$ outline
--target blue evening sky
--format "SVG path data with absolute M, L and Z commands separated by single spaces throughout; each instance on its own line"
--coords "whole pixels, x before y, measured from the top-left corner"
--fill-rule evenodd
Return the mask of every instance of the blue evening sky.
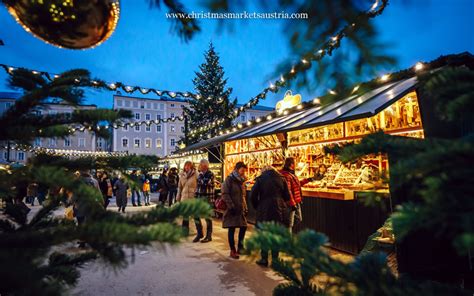
M 192 91 L 192 79 L 198 66 L 203 60 L 203 54 L 211 40 L 219 53 L 228 79 L 228 85 L 234 88 L 233 96 L 238 97 L 240 103 L 245 103 L 251 97 L 257 94 L 267 85 L 276 65 L 290 56 L 287 39 L 281 30 L 282 20 L 261 20 L 233 21 L 232 30 L 223 29 L 217 20 L 201 20 L 202 31 L 187 43 L 180 40 L 179 36 L 170 33 L 170 22 L 164 18 L 164 10 L 149 9 L 147 0 L 122 0 L 120 21 L 116 30 L 109 40 L 97 48 L 80 51 L 60 49 L 44 43 L 23 30 L 6 11 L 5 7 L 0 6 L 0 37 L 6 45 L 0 47 L 0 63 L 56 73 L 73 68 L 82 68 L 89 69 L 93 76 L 110 82 L 119 81 L 132 85 L 162 89 Z M 392 0 L 384 13 L 375 20 L 377 27 L 381 33 L 381 39 L 390 44 L 390 50 L 398 59 L 398 66 L 383 71 L 389 72 L 409 67 L 420 60 L 429 61 L 441 55 L 466 51 L 474 52 L 474 0 Z M 113 92 L 95 91 L 87 94 L 86 102 L 103 107 L 111 107 Z M 283 94 L 277 94 L 260 103 L 272 107 Z M 293 89 L 293 92 L 302 92 L 304 101 L 322 94 Z M 202 11 L 197 0 L 195 4 L 185 2 L 189 10 Z M 5 82 L 6 74 L 2 72 L 0 76 L 0 90 L 6 90 Z

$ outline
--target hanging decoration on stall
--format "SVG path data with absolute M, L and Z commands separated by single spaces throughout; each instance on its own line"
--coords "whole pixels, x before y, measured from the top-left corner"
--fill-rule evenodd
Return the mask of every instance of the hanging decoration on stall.
M 153 88 L 147 88 L 139 86 L 132 86 L 125 84 L 121 82 L 107 82 L 97 79 L 93 79 L 89 81 L 91 87 L 104 89 L 112 91 L 121 90 L 129 94 L 133 93 L 137 91 L 145 95 L 146 94 L 153 93 L 159 96 L 165 96 L 171 98 L 190 98 L 201 99 L 200 95 L 191 93 L 186 91 L 185 92 L 177 91 L 165 90 L 161 90 Z M 0 64 L 0 67 L 3 68 L 6 73 L 12 76 L 17 69 L 23 69 L 29 71 L 34 74 L 42 76 L 52 82 L 60 76 L 57 74 L 52 74 L 44 71 L 34 70 L 11 66 L 11 65 Z M 77 81 L 78 84 L 81 81 Z
M 293 95 L 291 90 L 289 90 L 285 92 L 285 95 L 283 99 L 277 102 L 276 107 L 276 111 L 279 113 L 283 112 L 284 110 L 292 108 L 302 103 L 302 98 L 300 94 Z
M 119 19 L 120 11 L 120 7 L 119 0 L 74 1 L 72 0 L 56 0 L 42 1 L 20 0 L 3 0 L 9 12 L 22 27 L 28 32 L 47 43 L 61 48 L 76 49 L 84 49 L 98 46 L 110 37 L 116 28 Z
M 246 104 L 234 110 L 231 116 L 231 119 L 235 119 L 243 112 L 254 107 L 262 100 L 266 98 L 269 92 L 277 93 L 282 88 L 286 86 L 290 80 L 294 79 L 299 73 L 302 73 L 310 69 L 313 62 L 318 62 L 327 56 L 331 56 L 334 50 L 340 47 L 342 39 L 348 36 L 352 32 L 358 28 L 358 24 L 363 23 L 370 19 L 382 14 L 388 3 L 388 0 L 376 0 L 368 11 L 363 13 L 352 23 L 347 25 L 327 41 L 319 48 L 311 51 L 302 56 L 299 62 L 295 64 L 285 73 L 281 74 L 279 79 L 271 83 L 257 95 L 249 100 Z M 209 132 L 218 126 L 215 124 L 211 124 L 191 131 L 191 133 L 211 133 Z M 230 130 L 239 128 L 238 125 Z

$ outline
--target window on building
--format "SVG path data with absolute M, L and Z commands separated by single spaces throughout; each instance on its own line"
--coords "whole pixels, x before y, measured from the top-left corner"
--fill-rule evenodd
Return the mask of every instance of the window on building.
M 140 139 L 134 139 L 134 148 L 140 148 L 140 141 L 141 143 Z
M 18 160 L 21 161 L 25 160 L 25 153 L 23 152 L 18 152 Z
M 171 118 L 174 118 L 175 117 L 175 113 L 171 113 Z
M 125 100 L 124 102 L 124 106 L 126 107 L 130 107 L 130 101 L 129 100 Z
M 185 133 L 185 127 L 183 126 L 181 126 L 181 132 L 184 133 Z
M 42 111 L 40 110 L 36 110 L 35 112 L 37 116 L 38 116 L 42 115 Z
M 135 113 L 135 118 L 136 120 L 140 120 L 140 113 Z
M 138 132 L 140 132 L 140 128 L 141 126 L 140 125 L 136 125 L 135 127 L 135 131 Z
M 241 122 L 242 122 L 246 121 L 246 116 L 245 115 L 241 115 L 240 118 Z
M 162 128 L 160 124 L 159 124 L 157 125 L 156 126 L 156 132 L 161 132 L 162 130 Z
M 66 138 L 65 140 L 64 138 L 64 146 L 66 147 L 70 147 L 71 145 L 71 139 L 70 138 Z
M 176 142 L 175 139 L 170 139 L 170 143 L 171 147 L 175 147 Z
M 123 101 L 121 100 L 117 100 L 117 107 L 122 107 L 123 105 Z
M 175 132 L 175 130 L 176 130 L 174 125 L 170 125 L 170 132 Z
M 146 108 L 144 107 L 146 106 L 142 103 L 140 107 L 142 109 Z
M 124 130 L 122 131 L 128 131 L 128 125 L 124 125 L 122 129 Z
M 164 105 L 165 104 L 161 103 L 158 105 L 160 106 L 160 110 L 164 110 Z
M 51 147 L 55 147 L 57 144 L 56 138 L 49 138 L 49 146 Z
M 181 108 L 184 108 L 186 106 L 182 105 L 181 104 Z
M 156 115 L 156 120 L 161 120 L 161 115 L 159 114 Z
M 6 109 L 9 109 L 11 107 L 12 103 L 10 102 L 6 102 L 5 105 Z
M 4 152 L 3 155 L 3 159 L 5 159 L 5 161 L 8 157 L 8 152 Z
M 146 138 L 145 141 L 145 148 L 151 148 L 152 143 L 151 145 L 151 139 L 150 138 Z
M 133 101 L 133 106 L 134 108 L 138 108 L 138 102 L 137 101 Z
M 255 116 L 251 116 L 251 120 L 253 121 L 257 118 Z
M 153 109 L 157 110 L 158 108 L 158 103 L 154 102 L 156 103 L 153 103 Z
M 162 148 L 162 140 L 160 139 L 156 139 L 156 148 Z
M 85 147 L 86 145 L 86 139 L 84 138 L 79 138 L 78 141 L 78 146 L 81 147 Z
M 172 103 L 171 102 L 170 107 L 175 107 L 175 105 L 176 104 Z
M 36 138 L 34 141 L 34 145 L 37 146 L 41 146 L 42 143 L 41 138 Z
M 123 148 L 127 148 L 128 146 L 128 139 L 126 138 L 122 138 L 122 146 Z
M 149 109 L 151 109 L 151 102 L 147 102 L 146 104 L 146 108 Z
M 151 120 L 151 114 L 147 113 L 146 115 L 145 113 L 145 120 Z
M 147 132 L 151 132 L 151 125 L 146 125 L 145 128 L 146 133 Z

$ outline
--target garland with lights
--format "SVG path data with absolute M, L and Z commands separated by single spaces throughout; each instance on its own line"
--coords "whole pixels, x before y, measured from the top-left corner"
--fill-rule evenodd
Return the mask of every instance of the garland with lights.
M 287 109 L 273 112 L 265 116 L 259 117 L 254 120 L 250 120 L 245 123 L 240 123 L 227 129 L 218 130 L 218 135 L 225 135 L 252 126 L 252 125 L 265 122 L 281 116 L 285 116 L 301 110 L 321 105 L 325 105 L 344 98 L 350 95 L 360 95 L 377 87 L 379 87 L 385 84 L 410 78 L 414 76 L 425 72 L 431 69 L 432 70 L 447 66 L 456 66 L 465 65 L 466 63 L 465 55 L 470 55 L 469 52 L 457 55 L 450 55 L 442 56 L 430 62 L 419 62 L 409 68 L 392 73 L 385 74 L 366 82 L 356 84 L 345 90 L 339 93 L 330 90 L 323 96 L 317 97 L 312 100 Z M 210 131 L 205 128 L 207 127 L 202 127 L 193 131 L 194 132 L 205 133 Z M 208 138 L 210 138 L 210 134 L 208 134 Z
M 7 146 L 0 146 L 0 149 L 8 149 L 25 152 L 29 152 L 37 154 L 55 155 L 64 156 L 98 156 L 102 157 L 111 156 L 124 156 L 128 155 L 128 152 L 118 151 L 120 152 L 98 151 L 75 150 L 61 149 L 57 149 L 41 147 L 36 147 L 29 145 L 19 144 L 15 144 L 9 147 Z
M 166 96 L 174 99 L 179 97 L 201 99 L 200 95 L 189 92 L 174 91 L 168 90 L 160 90 L 153 88 L 147 88 L 139 86 L 132 86 L 119 82 L 108 83 L 102 80 L 98 79 L 90 79 L 89 81 L 92 87 L 96 88 L 100 88 L 112 91 L 119 90 L 120 89 L 129 94 L 139 91 L 143 94 L 153 93 L 159 96 Z M 16 67 L 4 64 L 0 64 L 0 67 L 3 68 L 6 73 L 12 76 L 17 69 L 21 69 L 29 71 L 32 73 L 43 77 L 50 81 L 53 81 L 60 76 L 59 75 L 37 70 L 33 70 L 21 67 Z
M 364 22 L 381 14 L 382 14 L 388 4 L 388 0 L 375 0 L 375 1 L 369 10 L 363 13 L 352 23 L 347 25 L 343 28 L 334 36 L 324 43 L 319 49 L 310 51 L 301 57 L 300 62 L 292 66 L 292 67 L 287 73 L 281 74 L 279 79 L 271 83 L 257 95 L 249 100 L 246 104 L 234 110 L 232 119 L 236 118 L 243 112 L 256 106 L 260 100 L 264 100 L 269 92 L 277 93 L 281 88 L 287 85 L 289 81 L 295 78 L 298 73 L 302 73 L 310 69 L 312 62 L 318 62 L 327 56 L 331 56 L 334 50 L 340 47 L 341 41 L 343 38 L 347 37 L 349 33 L 353 31 L 358 27 L 357 23 Z M 208 132 L 219 126 L 219 122 L 215 122 L 206 126 L 190 131 L 191 134 L 200 134 Z M 231 128 L 231 130 L 244 127 L 244 125 L 240 124 Z M 219 133 L 220 135 L 227 132 Z
M 131 127 L 144 125 L 149 126 L 153 124 L 158 125 L 162 123 L 174 122 L 179 121 L 184 121 L 184 116 L 177 116 L 179 117 L 162 118 L 154 120 L 149 120 L 132 122 L 120 123 L 116 123 L 109 125 L 95 125 L 97 126 L 86 125 L 79 127 L 73 127 L 69 128 L 69 131 L 73 133 L 77 131 L 82 132 L 86 131 L 86 130 L 90 131 L 95 130 L 93 131 L 98 131 L 102 129 L 107 129 L 111 128 L 116 129 L 124 127 Z

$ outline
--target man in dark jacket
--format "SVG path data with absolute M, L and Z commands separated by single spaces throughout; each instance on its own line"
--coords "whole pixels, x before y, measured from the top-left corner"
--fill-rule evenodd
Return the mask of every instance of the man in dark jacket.
M 199 173 L 197 180 L 196 198 L 200 198 L 209 203 L 212 204 L 214 200 L 215 184 L 215 178 L 213 172 L 209 170 L 209 161 L 205 159 L 200 160 Z M 210 217 L 205 219 L 207 229 L 205 238 L 201 240 L 202 243 L 206 243 L 212 241 L 212 221 Z M 194 218 L 197 231 L 197 234 L 193 242 L 198 242 L 203 236 L 203 228 L 200 217 L 196 217 Z
M 177 168 L 172 167 L 174 168 L 171 168 L 168 174 L 168 186 L 169 190 L 168 195 L 168 205 L 170 206 L 174 203 L 176 198 L 179 181 L 179 178 Z
M 257 225 L 262 222 L 275 222 L 288 227 L 289 221 L 289 211 L 287 204 L 291 199 L 287 183 L 283 176 L 276 171 L 272 166 L 266 166 L 262 168 L 262 173 L 256 180 L 251 192 L 251 201 L 253 206 L 257 212 Z M 256 262 L 260 265 L 268 266 L 268 250 L 262 250 L 261 253 L 262 258 Z M 272 251 L 272 259 L 277 260 L 278 256 L 278 252 Z

